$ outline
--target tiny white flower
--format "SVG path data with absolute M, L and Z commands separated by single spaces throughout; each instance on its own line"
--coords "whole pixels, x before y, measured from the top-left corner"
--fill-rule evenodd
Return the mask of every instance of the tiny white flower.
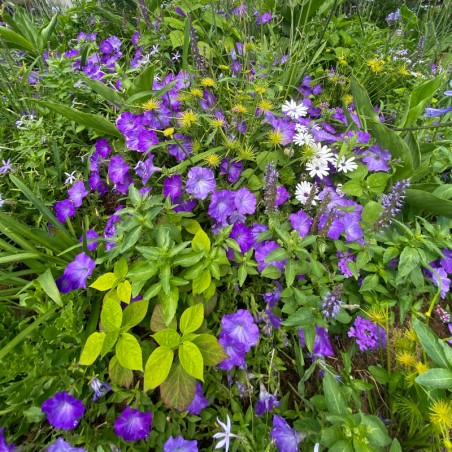
M 286 101 L 282 106 L 282 112 L 284 113 L 291 118 L 296 120 L 300 118 L 301 117 L 305 117 L 307 113 L 308 109 L 304 104 L 298 104 L 293 100 L 289 100 L 291 101 Z
M 5 201 L 3 199 L 1 193 L 0 195 L 0 208 L 3 207 Z
M 315 144 L 312 148 L 316 158 L 318 158 L 332 163 L 336 161 L 335 156 L 332 152 L 331 149 L 326 146 L 326 145 L 322 146 L 319 144 Z
M 154 45 L 153 44 L 151 51 L 150 50 L 149 55 L 151 55 L 158 54 L 159 50 L 158 49 L 158 44 Z
M 299 146 L 307 145 L 310 146 L 314 145 L 315 143 L 313 136 L 309 133 L 299 132 L 294 137 L 293 142 Z
M 181 56 L 179 52 L 177 50 L 174 54 L 173 52 L 171 59 L 174 61 L 178 61 L 179 60 Z
M 76 171 L 74 171 L 70 173 L 66 172 L 64 173 L 67 177 L 64 183 L 65 185 L 72 184 L 76 181 L 76 175 L 75 177 Z
M 296 185 L 295 196 L 295 197 L 300 203 L 304 205 L 309 197 L 310 197 L 312 190 L 314 190 L 314 196 L 311 202 L 312 205 L 316 205 L 316 200 L 320 199 L 316 196 L 317 191 L 317 187 L 316 185 L 306 181 L 302 181 L 302 182 Z
M 224 431 L 217 433 L 212 437 L 216 439 L 221 438 L 223 439 L 216 445 L 215 450 L 219 449 L 224 447 L 226 452 L 229 450 L 229 446 L 230 438 L 238 438 L 239 436 L 235 434 L 231 433 L 231 423 L 229 415 L 227 415 L 226 420 L 226 424 L 220 421 L 217 416 L 217 421 L 220 426 Z
M 336 156 L 336 165 L 335 165 L 338 171 L 341 172 L 348 173 L 346 172 L 352 171 L 358 168 L 358 166 L 355 161 L 355 157 L 353 157 L 353 156 L 348 159 L 347 160 L 345 156 L 342 156 L 339 160 Z
M 314 158 L 314 159 L 306 164 L 306 170 L 310 173 L 308 174 L 312 177 L 318 176 L 322 180 L 324 176 L 328 176 L 329 172 L 328 162 L 325 160 L 317 158 Z
M 304 133 L 308 132 L 308 128 L 305 126 L 301 124 L 296 124 L 295 127 L 296 132 L 300 133 Z

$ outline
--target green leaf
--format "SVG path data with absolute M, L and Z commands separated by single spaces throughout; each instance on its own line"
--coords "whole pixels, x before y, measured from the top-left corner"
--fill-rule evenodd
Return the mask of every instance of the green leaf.
M 143 299 L 130 304 L 131 305 L 127 306 L 123 312 L 122 327 L 128 329 L 134 326 L 139 324 L 145 317 L 149 306 L 149 301 Z
M 397 281 L 401 281 L 409 275 L 415 268 L 419 267 L 420 261 L 420 257 L 419 253 L 417 249 L 410 246 L 406 246 L 401 253 L 398 266 L 398 270 Z
M 186 409 L 193 399 L 196 391 L 196 379 L 189 375 L 180 364 L 173 364 L 167 379 L 160 385 L 160 393 L 163 403 L 170 408 L 174 408 L 179 411 Z
M 214 366 L 218 364 L 224 360 L 228 358 L 228 356 L 221 345 L 218 341 L 213 335 L 209 334 L 200 334 L 198 337 L 194 338 L 192 342 L 197 346 L 203 356 L 204 364 L 208 366 Z
M 122 309 L 119 303 L 114 300 L 110 298 L 106 297 L 104 300 L 101 313 L 101 322 L 104 328 L 108 331 L 113 331 L 117 330 L 121 327 L 123 315 Z
M 87 77 L 83 77 L 83 82 L 87 85 L 94 91 L 102 97 L 107 101 L 118 107 L 121 107 L 125 105 L 124 99 L 120 93 L 110 88 L 104 83 L 97 80 L 93 80 Z
M 12 30 L 2 26 L 0 26 L 0 39 L 5 43 L 7 48 L 12 48 L 16 49 L 23 50 L 35 53 L 35 49 L 32 43 Z
M 184 44 L 184 33 L 179 30 L 172 30 L 169 34 L 169 38 L 170 38 L 173 50 L 178 47 L 182 47 Z
M 190 342 L 185 342 L 180 345 L 178 352 L 180 363 L 186 372 L 193 377 L 203 381 L 203 370 L 204 364 L 203 357 L 198 347 L 194 343 Z
M 132 292 L 132 288 L 130 283 L 127 279 L 118 285 L 117 289 L 117 293 L 120 300 L 125 303 L 129 304 L 130 302 Z
M 386 187 L 387 183 L 387 182 L 391 176 L 390 175 L 385 173 L 377 172 L 378 173 L 371 174 L 367 179 L 367 183 L 370 189 L 373 193 L 379 194 L 383 193 Z
M 268 265 L 270 266 L 266 266 L 261 273 L 262 276 L 265 277 L 272 279 L 277 279 L 281 276 L 281 272 L 279 269 L 272 265 Z
M 199 329 L 203 323 L 204 317 L 204 304 L 200 303 L 186 309 L 183 313 L 180 319 L 179 326 L 180 331 L 184 334 L 190 333 L 195 331 Z
M 116 127 L 110 121 L 103 117 L 95 114 L 82 112 L 74 108 L 70 107 L 64 105 L 46 101 L 34 101 L 39 104 L 58 114 L 64 116 L 80 125 L 92 128 L 97 131 L 103 134 L 113 136 L 117 138 L 122 138 L 122 135 Z
M 376 222 L 382 210 L 381 204 L 375 201 L 369 200 L 364 207 L 362 211 L 362 216 L 361 214 L 362 221 L 365 226 L 369 226 Z
M 179 297 L 179 291 L 177 287 L 172 287 L 168 295 L 161 292 L 159 293 L 159 297 L 162 303 L 163 307 L 164 320 L 166 325 L 169 326 L 175 315 L 177 308 Z
M 368 444 L 371 446 L 371 450 L 377 450 L 377 448 L 382 448 L 389 445 L 391 443 L 391 439 L 388 434 L 385 426 L 382 420 L 376 416 L 372 416 L 361 414 L 360 417 L 360 423 L 367 426 L 368 433 L 365 435 L 368 440 Z
M 434 214 L 444 216 L 450 219 L 452 218 L 452 201 L 449 200 L 423 190 L 411 189 L 406 189 L 406 202 L 410 205 Z
M 149 289 L 144 293 L 143 298 L 147 300 L 149 300 L 154 297 L 160 294 L 161 290 L 161 284 L 158 282 L 149 287 Z
M 362 183 L 362 181 L 358 180 L 350 180 L 348 181 L 342 185 L 341 190 L 343 192 L 346 194 L 353 196 L 362 196 L 363 192 Z
M 150 389 L 154 389 L 163 383 L 167 378 L 171 369 L 174 356 L 174 353 L 172 349 L 164 346 L 160 346 L 152 352 L 146 364 L 144 372 L 144 391 Z
M 170 265 L 163 265 L 160 269 L 159 274 L 159 278 L 162 289 L 166 295 L 169 293 L 171 289 L 170 282 L 171 273 L 171 269 Z
M 109 272 L 102 275 L 95 280 L 89 287 L 93 288 L 100 291 L 105 291 L 109 290 L 114 287 L 115 283 L 118 281 L 114 273 Z
M 191 267 L 198 263 L 203 257 L 204 253 L 202 252 L 194 253 L 189 250 L 185 250 L 174 257 L 173 256 L 172 262 L 173 266 L 180 265 L 178 266 L 185 267 Z
M 391 446 L 389 450 L 389 452 L 403 452 L 402 448 L 401 447 L 400 443 L 395 437 L 392 442 Z
M 153 314 L 152 312 L 150 327 L 152 331 L 157 332 L 164 329 L 168 327 L 172 329 L 176 330 L 177 326 L 177 322 L 174 317 L 168 326 L 167 326 L 164 319 L 163 308 L 162 304 L 157 304 L 154 309 Z
M 373 274 L 365 277 L 360 288 L 360 292 L 363 292 L 372 290 L 377 286 L 379 282 L 379 278 L 377 274 Z
M 110 361 L 109 366 L 109 372 L 110 380 L 117 385 L 123 387 L 128 388 L 132 385 L 133 381 L 133 374 L 132 370 L 126 368 L 121 365 L 115 355 Z
M 413 328 L 423 348 L 429 357 L 435 365 L 445 368 L 452 367 L 452 363 L 448 363 L 444 352 L 438 343 L 439 341 L 438 337 L 433 333 L 428 326 L 421 322 L 417 319 L 413 319 Z
M 114 268 L 114 273 L 115 277 L 119 280 L 121 280 L 125 278 L 128 272 L 128 266 L 127 262 L 125 258 L 122 257 L 115 263 Z
M 128 333 L 123 333 L 120 338 L 116 344 L 116 355 L 118 359 L 120 364 L 124 367 L 128 369 L 135 370 L 143 370 L 142 363 L 142 351 L 140 345 L 135 337 Z
M 63 306 L 63 302 L 62 302 L 59 290 L 49 268 L 45 272 L 40 275 L 37 279 L 43 289 L 50 298 L 59 306 Z
M 129 98 L 137 94 L 148 91 L 152 90 L 153 83 L 154 79 L 154 65 L 149 66 L 136 77 L 126 92 L 126 97 Z
M 119 335 L 119 331 L 117 330 L 113 331 L 106 334 L 104 342 L 102 347 L 101 354 L 101 358 L 103 358 L 106 354 L 110 352 L 116 343 L 117 340 Z
M 382 385 L 387 384 L 390 382 L 391 378 L 387 370 L 381 367 L 375 366 L 369 366 L 369 368 L 368 369 L 377 382 Z
M 426 371 L 418 376 L 415 380 L 418 384 L 434 389 L 437 388 L 448 389 L 452 388 L 452 371 L 448 369 L 434 368 Z
M 195 252 L 199 252 L 203 251 L 207 254 L 210 250 L 211 245 L 210 240 L 207 234 L 201 229 L 199 229 L 196 233 L 192 240 L 192 248 Z
M 206 290 L 207 290 L 211 283 L 211 274 L 209 270 L 204 270 L 200 275 L 193 279 L 192 286 L 192 287 L 193 294 L 200 294 Z
M 166 328 L 159 331 L 152 335 L 155 341 L 161 346 L 173 349 L 179 346 L 181 338 L 178 332 L 174 329 Z
M 325 396 L 325 400 L 327 405 L 328 411 L 333 414 L 337 414 L 344 415 L 348 414 L 347 404 L 342 393 L 338 382 L 334 376 L 331 372 L 327 371 L 325 374 L 323 381 L 323 388 Z
M 79 364 L 84 365 L 89 365 L 93 364 L 101 352 L 102 348 L 106 335 L 105 333 L 101 332 L 95 332 L 90 335 L 87 340 L 83 349 L 80 359 Z

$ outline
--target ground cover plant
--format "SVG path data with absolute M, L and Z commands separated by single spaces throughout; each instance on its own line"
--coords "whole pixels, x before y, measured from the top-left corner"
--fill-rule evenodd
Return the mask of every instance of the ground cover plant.
M 452 269 L 451 115 L 452 84 L 450 51 L 452 32 L 446 18 L 452 7 L 438 2 L 349 2 L 337 0 L 254 1 L 139 1 L 135 4 L 83 1 L 64 11 L 47 4 L 33 9 L 4 4 L 1 11 L 0 161 L 0 332 L 0 450 L 99 451 L 115 450 L 200 451 L 396 451 L 452 449 L 452 323 L 450 317 L 450 288 Z

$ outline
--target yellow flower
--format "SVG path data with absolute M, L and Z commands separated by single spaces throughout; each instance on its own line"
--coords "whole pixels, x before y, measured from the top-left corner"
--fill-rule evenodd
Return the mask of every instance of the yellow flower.
M 215 118 L 217 119 L 212 119 L 211 123 L 213 127 L 218 128 L 220 128 L 224 126 L 225 124 L 224 120 L 220 118 Z
M 343 95 L 342 100 L 343 101 L 345 105 L 349 105 L 353 101 L 353 97 L 352 95 L 347 93 Z
M 398 69 L 398 73 L 403 76 L 407 76 L 411 74 L 410 73 L 407 69 L 405 65 L 404 65 Z
M 206 77 L 201 80 L 201 85 L 205 87 L 214 87 L 215 85 L 215 81 L 211 78 Z
M 430 420 L 435 427 L 439 430 L 444 431 L 448 431 L 452 426 L 452 405 L 450 401 L 441 399 L 435 401 L 430 405 L 429 410 L 429 416 Z
M 196 97 L 201 97 L 199 98 L 203 97 L 203 93 L 201 89 L 197 88 L 192 88 L 190 91 L 191 94 Z
M 414 330 L 414 329 L 411 328 L 406 330 L 405 331 L 404 335 L 407 340 L 412 343 L 416 343 L 418 341 L 416 333 Z
M 218 154 L 213 153 L 206 157 L 205 160 L 208 166 L 215 168 L 218 166 L 219 166 L 221 160 Z
M 399 363 L 405 366 L 410 367 L 415 367 L 416 365 L 416 359 L 415 357 L 412 353 L 405 351 L 398 353 L 396 358 Z
M 236 113 L 241 113 L 243 114 L 248 112 L 247 108 L 241 104 L 235 104 L 232 109 L 233 112 Z
M 415 369 L 418 374 L 421 374 L 429 370 L 429 366 L 426 364 L 421 362 L 417 362 L 419 363 L 416 363 Z
M 348 64 L 346 60 L 346 58 L 344 54 L 340 54 L 342 55 L 337 56 L 338 64 L 341 65 L 346 65 Z
M 270 111 L 272 108 L 272 103 L 266 100 L 262 100 L 257 106 L 261 111 L 265 112 L 266 111 Z
M 197 117 L 195 113 L 191 110 L 187 110 L 187 111 L 181 113 L 181 115 L 179 119 L 180 126 L 183 128 L 187 128 L 189 127 L 196 121 Z
M 174 128 L 170 127 L 171 128 L 168 128 L 164 130 L 163 131 L 164 136 L 167 137 L 172 137 L 175 131 Z
M 255 92 L 258 94 L 262 95 L 265 94 L 266 90 L 266 88 L 261 86 L 259 86 L 255 88 Z
M 151 98 L 143 104 L 142 103 L 142 108 L 145 110 L 149 110 L 149 111 L 158 109 L 161 103 L 161 101 L 156 99 L 153 99 Z
M 367 314 L 372 322 L 379 324 L 380 326 L 385 327 L 386 324 L 387 316 L 386 312 L 378 308 L 375 308 L 375 307 L 368 310 Z
M 384 64 L 385 64 L 383 60 L 374 59 L 370 59 L 366 61 L 367 66 L 369 66 L 369 67 L 373 73 L 378 73 L 382 72 Z
M 277 130 L 270 131 L 268 134 L 268 137 L 271 144 L 276 145 L 281 145 L 283 141 L 283 137 L 279 129 L 275 129 Z
M 251 160 L 251 161 L 255 159 L 256 150 L 251 146 L 250 145 L 246 145 L 237 149 L 237 158 L 240 160 Z

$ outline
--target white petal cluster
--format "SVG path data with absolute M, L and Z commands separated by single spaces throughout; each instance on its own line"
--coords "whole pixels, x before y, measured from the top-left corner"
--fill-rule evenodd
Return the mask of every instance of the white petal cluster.
M 316 185 L 306 181 L 302 181 L 301 183 L 297 184 L 295 192 L 295 197 L 300 203 L 304 205 L 314 189 L 314 194 L 313 198 L 311 202 L 312 205 L 316 205 L 316 200 L 319 199 L 317 195 L 318 189 Z
M 353 156 L 347 159 L 346 156 L 343 156 L 339 159 L 336 155 L 336 161 L 335 165 L 338 172 L 343 172 L 345 173 L 353 171 L 358 168 L 358 166 Z
M 307 115 L 308 109 L 304 104 L 298 104 L 293 100 L 289 100 L 291 101 L 286 101 L 282 106 L 282 112 L 284 113 L 291 118 L 297 120 L 302 117 L 304 117 Z

